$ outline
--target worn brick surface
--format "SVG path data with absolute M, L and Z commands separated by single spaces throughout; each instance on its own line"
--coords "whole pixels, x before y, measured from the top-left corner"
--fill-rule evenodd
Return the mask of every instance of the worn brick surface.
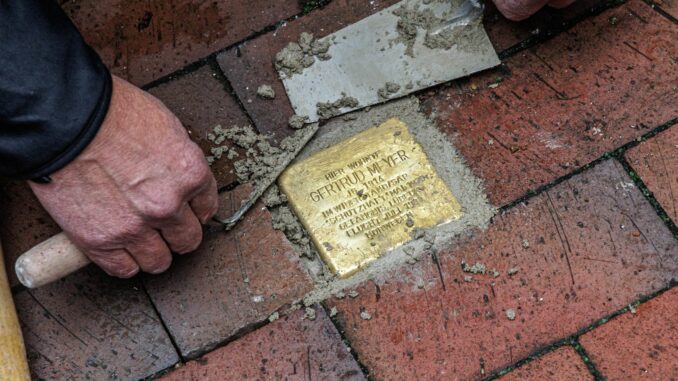
M 93 266 L 89 267 L 55 283 L 36 290 L 23 290 L 14 296 L 24 335 L 32 375 L 34 380 L 88 380 L 139 379 L 171 366 L 178 361 L 178 356 L 173 347 L 168 336 L 137 280 L 120 280 L 109 277 Z
M 316 320 L 303 319 L 303 310 L 282 318 L 196 360 L 162 378 L 163 381 L 204 380 L 305 380 L 365 380 L 364 376 L 330 320 L 321 308 L 316 308 Z
M 11 287 L 18 285 L 19 283 L 13 270 L 16 259 L 23 253 L 39 243 L 47 239 L 61 230 L 41 205 L 25 182 L 16 181 L 0 184 L 0 241 L 4 250 L 5 262 Z
M 194 252 L 176 259 L 174 265 L 163 275 L 145 277 L 147 289 L 175 341 L 185 356 L 194 357 L 238 333 L 248 330 L 282 306 L 304 295 L 312 286 L 310 279 L 297 261 L 295 253 L 282 233 L 272 229 L 270 214 L 261 204 L 257 204 L 233 230 L 225 232 L 220 227 L 206 231 L 201 247 Z M 239 189 L 221 195 L 228 197 L 222 205 L 221 211 L 232 211 L 241 204 L 238 195 L 248 194 L 250 189 Z
M 678 380 L 678 313 L 678 288 L 674 288 L 661 295 L 637 307 L 635 313 L 628 312 L 591 331 L 580 338 L 581 343 L 594 364 L 607 380 Z
M 678 223 L 678 127 L 675 126 L 667 130 L 633 148 L 626 153 L 626 157 L 635 171 L 674 222 Z
M 62 6 L 83 34 L 86 41 L 94 47 L 114 73 L 138 85 L 144 84 L 177 70 L 220 49 L 224 48 L 283 19 L 300 12 L 299 1 L 293 0 L 276 1 L 255 0 L 197 1 L 188 0 L 150 1 L 137 0 L 121 2 L 114 0 L 97 1 L 91 0 L 61 0 Z
M 214 71 L 208 66 L 203 66 L 196 71 L 151 89 L 151 93 L 163 101 L 177 116 L 188 130 L 191 137 L 202 148 L 206 155 L 210 155 L 210 149 L 214 145 L 207 140 L 207 136 L 217 124 L 227 128 L 235 125 L 242 126 L 249 125 L 249 120 L 230 93 L 224 87 L 218 78 L 221 74 Z M 223 158 L 212 165 L 212 170 L 220 188 L 236 181 L 235 171 L 231 162 Z
M 231 49 L 218 56 L 219 63 L 233 85 L 235 91 L 260 130 L 284 135 L 286 131 L 279 131 L 293 112 L 273 65 L 275 54 L 291 41 L 296 41 L 300 33 L 305 31 L 312 33 L 317 37 L 322 37 L 398 2 L 394 0 L 368 2 L 357 0 L 335 0 L 325 7 L 290 22 L 276 31 L 268 33 Z M 502 17 L 491 3 L 486 6 L 484 23 L 491 41 L 497 50 L 501 51 L 522 41 L 536 33 L 545 33 L 549 30 L 559 28 L 562 23 L 575 18 L 600 2 L 599 0 L 585 0 L 565 10 L 557 10 L 546 8 L 528 20 L 522 23 L 512 23 Z M 256 98 L 256 89 L 263 83 L 271 84 L 278 95 L 273 101 Z
M 358 298 L 330 299 L 330 305 L 339 308 L 338 319 L 354 349 L 375 379 L 394 380 L 479 379 L 507 366 L 546 345 L 569 335 L 642 296 L 664 287 L 678 276 L 678 244 L 616 160 L 608 160 L 585 172 L 494 218 L 488 230 L 438 253 L 435 260 L 426 254 L 418 265 L 400 269 L 375 282 L 369 281 L 357 287 Z M 461 261 L 471 264 L 482 262 L 488 269 L 488 275 L 473 275 L 472 282 L 465 282 Z M 371 320 L 364 320 L 359 316 L 363 310 L 371 314 Z M 510 308 L 515 312 L 515 320 L 509 320 L 506 314 Z M 507 275 L 510 268 L 519 269 L 515 275 Z M 490 274 L 493 268 L 501 274 L 495 278 Z
M 439 92 L 425 102 L 427 109 L 437 112 L 437 121 L 441 129 L 448 133 L 475 173 L 484 180 L 491 201 L 499 206 L 514 200 L 532 189 L 550 182 L 599 157 L 605 152 L 620 146 L 674 117 L 678 96 L 674 74 L 678 68 L 674 58 L 678 53 L 678 27 L 640 1 L 633 0 L 628 3 L 581 22 L 567 32 L 507 60 L 505 69 L 479 75 Z M 488 86 L 500 74 L 506 77 L 495 89 Z
M 500 381 L 540 381 L 544 380 L 557 381 L 583 381 L 588 380 L 593 381 L 594 379 L 588 370 L 586 365 L 573 348 L 569 346 L 565 346 L 548 353 L 518 368 L 499 378 Z

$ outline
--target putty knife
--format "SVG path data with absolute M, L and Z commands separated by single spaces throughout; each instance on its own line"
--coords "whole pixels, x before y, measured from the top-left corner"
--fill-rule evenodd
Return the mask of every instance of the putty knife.
M 416 91 L 474 73 L 500 64 L 498 57 L 482 26 L 482 6 L 474 0 L 404 0 L 320 40 L 331 42 L 328 53 L 332 58 L 325 60 L 315 59 L 314 63 L 301 72 L 288 75 L 284 71 L 279 72 L 295 113 L 300 116 L 307 116 L 310 123 L 320 119 L 317 111 L 319 103 L 333 103 L 345 96 L 355 98 L 358 104 L 354 107 L 341 107 L 335 115 L 341 114 L 404 96 Z M 412 37 L 412 32 L 416 32 L 416 37 L 403 41 L 403 34 Z

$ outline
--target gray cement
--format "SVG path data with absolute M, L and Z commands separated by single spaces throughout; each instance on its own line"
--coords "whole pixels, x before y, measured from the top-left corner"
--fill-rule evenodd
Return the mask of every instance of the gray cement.
M 411 97 L 392 102 L 364 111 L 353 112 L 356 118 L 336 118 L 329 121 L 319 129 L 315 136 L 301 151 L 295 160 L 299 161 L 318 151 L 340 142 L 357 133 L 381 124 L 391 118 L 396 117 L 408 125 L 410 132 L 423 148 L 438 174 L 447 185 L 462 207 L 464 214 L 461 219 L 427 229 L 417 229 L 413 236 L 413 240 L 385 254 L 362 270 L 346 279 L 336 278 L 326 267 L 311 244 L 308 252 L 299 253 L 301 260 L 316 283 L 316 288 L 302 299 L 305 306 L 325 299 L 334 295 L 343 295 L 342 290 L 355 286 L 367 280 L 381 283 L 391 274 L 403 266 L 415 264 L 423 256 L 449 246 L 452 241 L 468 234 L 475 228 L 485 229 L 495 210 L 487 200 L 481 180 L 475 177 L 450 142 L 419 109 L 419 104 L 417 98 Z M 420 290 L 425 284 L 426 280 L 416 273 L 417 266 L 413 266 L 414 277 L 412 286 Z M 273 213 L 286 215 L 293 212 L 283 203 L 273 209 Z M 298 234 L 300 226 L 290 229 Z

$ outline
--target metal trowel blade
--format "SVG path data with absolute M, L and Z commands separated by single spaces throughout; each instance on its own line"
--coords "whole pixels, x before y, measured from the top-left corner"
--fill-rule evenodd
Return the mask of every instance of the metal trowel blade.
M 359 106 L 341 108 L 337 114 L 345 113 L 406 95 L 416 91 L 461 77 L 498 65 L 500 61 L 483 28 L 482 21 L 482 6 L 474 0 L 404 0 L 324 38 L 329 39 L 331 59 L 324 61 L 318 59 L 301 73 L 288 76 L 281 72 L 281 77 L 296 115 L 307 116 L 310 123 L 318 120 L 317 103 L 332 103 L 346 96 L 356 98 Z M 433 13 L 438 23 L 427 27 L 417 27 L 416 37 L 410 50 L 401 37 L 398 26 L 402 17 L 395 14 L 402 9 Z M 427 38 L 451 36 L 452 46 L 428 48 Z M 388 82 L 399 85 L 399 91 L 390 92 L 383 90 Z M 397 87 L 390 85 L 391 90 Z

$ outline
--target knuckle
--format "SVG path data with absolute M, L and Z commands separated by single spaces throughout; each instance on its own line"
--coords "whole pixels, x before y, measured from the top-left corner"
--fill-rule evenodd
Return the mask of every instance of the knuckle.
M 178 198 L 170 194 L 166 194 L 156 200 L 151 200 L 142 204 L 139 209 L 144 216 L 153 220 L 168 220 L 176 218 L 181 207 L 181 203 Z
M 186 239 L 182 243 L 179 248 L 175 251 L 180 254 L 184 254 L 192 252 L 196 250 L 200 245 L 202 241 L 202 235 L 201 230 L 191 229 L 191 234 L 187 235 Z

